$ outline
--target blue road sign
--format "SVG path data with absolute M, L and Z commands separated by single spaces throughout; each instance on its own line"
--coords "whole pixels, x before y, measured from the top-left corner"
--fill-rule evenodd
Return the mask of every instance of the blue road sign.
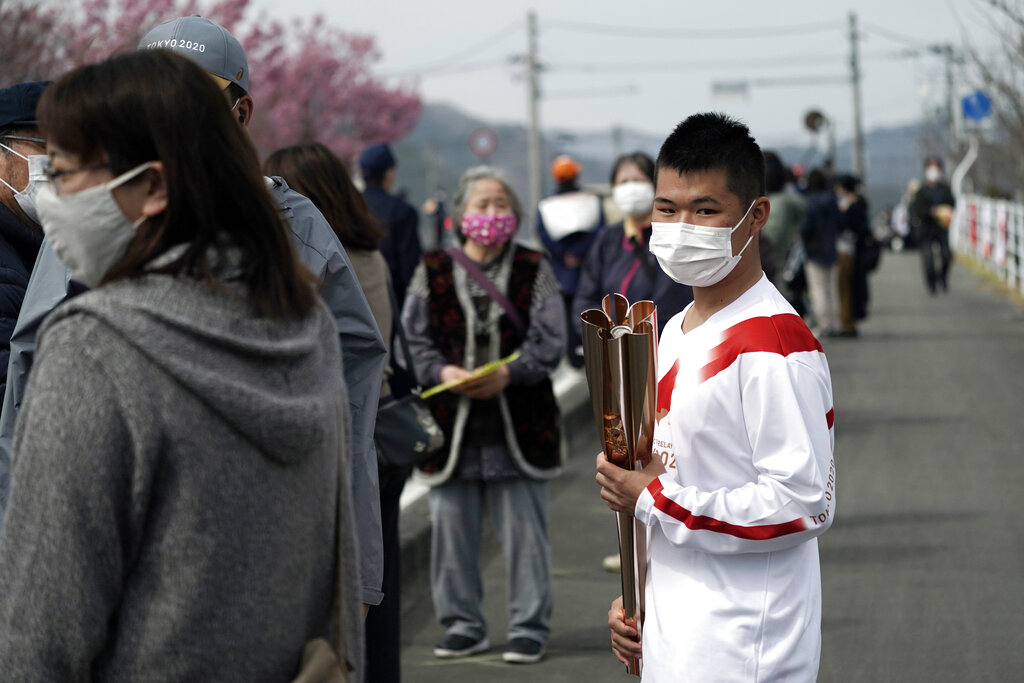
M 992 103 L 988 96 L 980 90 L 977 90 L 972 93 L 962 98 L 962 110 L 964 118 L 976 121 L 981 121 L 990 116 L 992 109 Z

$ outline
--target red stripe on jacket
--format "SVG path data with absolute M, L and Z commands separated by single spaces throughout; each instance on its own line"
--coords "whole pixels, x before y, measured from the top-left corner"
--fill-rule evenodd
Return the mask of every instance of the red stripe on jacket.
M 710 379 L 733 364 L 740 354 L 758 352 L 776 353 L 785 356 L 798 352 L 817 351 L 822 352 L 823 348 L 800 317 L 794 314 L 779 314 L 779 315 L 751 318 L 734 325 L 723 332 L 723 341 L 709 352 L 710 361 L 701 368 L 699 375 L 700 383 Z
M 828 429 L 832 429 L 834 424 L 834 408 L 830 408 L 830 409 L 826 414 L 826 420 Z
M 657 387 L 656 418 L 659 422 L 668 413 L 671 407 L 671 400 L 679 368 L 679 359 L 677 358 L 671 367 L 659 382 Z
M 654 498 L 655 508 L 679 521 L 692 530 L 703 530 L 730 535 L 746 540 L 766 540 L 804 531 L 808 528 L 804 519 L 800 518 L 784 523 L 755 526 L 736 525 L 706 516 L 695 515 L 664 495 L 662 482 L 655 478 L 647 488 Z

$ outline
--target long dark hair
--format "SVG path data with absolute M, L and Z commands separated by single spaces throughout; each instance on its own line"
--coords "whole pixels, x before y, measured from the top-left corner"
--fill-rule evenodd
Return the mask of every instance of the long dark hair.
M 260 173 L 258 157 L 242 126 L 233 118 L 223 94 L 203 70 L 183 57 L 161 50 L 144 50 L 117 56 L 70 72 L 44 91 L 38 107 L 40 126 L 50 142 L 79 157 L 83 164 L 106 162 L 115 176 L 148 161 L 162 161 L 167 191 L 167 210 L 142 224 L 123 258 L 106 274 L 103 283 L 142 274 L 152 259 L 177 244 L 188 244 L 182 256 L 157 271 L 179 274 L 216 285 L 219 269 L 231 262 L 230 253 L 240 254 L 241 278 L 255 314 L 267 317 L 302 318 L 317 304 L 313 277 L 298 260 L 277 207 Z
M 272 153 L 264 163 L 264 173 L 283 177 L 290 187 L 311 200 L 324 216 L 346 248 L 372 250 L 378 247 L 385 234 L 371 214 L 364 198 L 354 185 L 342 161 L 328 148 L 319 141 L 280 149 Z

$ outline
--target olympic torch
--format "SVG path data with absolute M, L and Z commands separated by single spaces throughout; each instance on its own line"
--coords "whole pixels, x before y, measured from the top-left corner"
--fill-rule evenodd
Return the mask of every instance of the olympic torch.
M 610 462 L 624 468 L 641 469 L 649 463 L 652 454 L 656 399 L 657 321 L 656 309 L 652 301 L 639 301 L 632 304 L 621 294 L 611 294 L 604 297 L 601 310 L 591 308 L 581 314 L 584 361 L 595 420 L 605 455 Z M 644 588 L 647 566 L 646 527 L 630 514 L 616 512 L 620 556 L 623 603 L 626 619 L 641 634 L 644 614 Z M 629 673 L 640 676 L 643 665 L 638 657 L 626 667 Z

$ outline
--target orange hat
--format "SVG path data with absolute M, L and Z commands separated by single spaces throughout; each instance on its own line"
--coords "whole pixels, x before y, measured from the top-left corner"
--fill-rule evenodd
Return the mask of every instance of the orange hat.
M 561 183 L 571 181 L 579 175 L 581 168 L 580 164 L 571 157 L 567 155 L 560 155 L 552 162 L 551 171 L 553 177 L 556 182 Z

